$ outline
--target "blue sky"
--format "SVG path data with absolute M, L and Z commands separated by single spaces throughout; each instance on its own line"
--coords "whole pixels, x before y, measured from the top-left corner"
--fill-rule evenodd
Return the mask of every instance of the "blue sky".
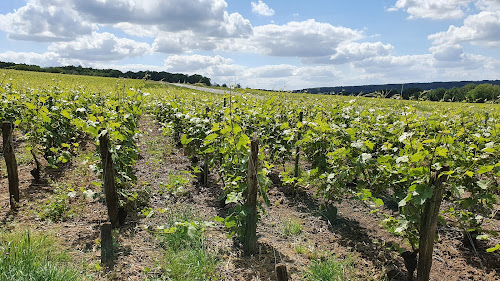
M 500 0 L 374 0 L 341 1 L 329 0 L 301 1 L 256 0 L 252 1 L 233 0 L 1 0 L 0 5 L 0 60 L 49 66 L 78 65 L 100 68 L 114 68 L 126 71 L 151 70 L 200 74 L 210 77 L 215 82 L 270 89 L 300 89 L 309 87 L 466 80 L 500 79 Z

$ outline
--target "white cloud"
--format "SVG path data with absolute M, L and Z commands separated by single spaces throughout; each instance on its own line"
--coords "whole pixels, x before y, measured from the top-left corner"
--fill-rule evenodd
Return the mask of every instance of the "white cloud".
M 342 42 L 359 39 L 363 37 L 362 32 L 344 27 L 339 27 L 333 26 L 327 23 L 320 23 L 312 19 L 301 22 L 290 22 L 285 25 L 266 25 L 254 27 L 254 35 L 242 44 L 253 47 L 255 52 L 273 56 L 306 57 L 312 57 L 329 56 L 335 53 L 335 49 Z
M 189 1 L 181 0 L 170 0 L 166 1 L 154 0 L 147 1 L 139 0 L 117 0 L 113 1 L 91 0 L 82 1 L 72 0 L 76 10 L 89 16 L 96 22 L 106 24 L 129 23 L 133 24 L 158 26 L 159 29 L 168 32 L 190 31 L 211 36 L 234 37 L 243 36 L 251 31 L 251 27 L 250 22 L 237 13 L 230 14 L 226 11 L 227 3 L 223 0 L 193 0 Z
M 98 29 L 98 25 L 109 24 L 124 28 L 128 32 L 138 34 L 142 31 L 148 31 L 141 36 L 155 36 L 159 31 L 172 32 L 192 31 L 202 36 L 223 37 L 245 37 L 252 33 L 252 27 L 249 21 L 237 13 L 230 14 L 226 11 L 227 3 L 223 0 L 170 0 L 166 1 L 154 0 L 145 1 L 141 0 L 115 0 L 111 1 L 95 0 L 80 1 L 76 0 L 28 0 L 27 4 L 14 12 L 4 15 L 0 15 L 0 29 L 10 34 L 11 38 L 16 39 L 38 41 L 67 41 L 72 40 L 79 36 L 90 34 Z
M 483 11 L 476 15 L 473 15 L 466 18 L 463 26 L 458 27 L 451 25 L 447 31 L 436 33 L 428 36 L 429 39 L 432 40 L 435 45 L 459 43 L 462 42 L 469 42 L 474 44 L 478 44 L 491 47 L 500 47 L 500 10 L 495 12 Z
M 77 40 L 69 42 L 57 42 L 49 46 L 49 50 L 58 53 L 61 58 L 92 61 L 116 61 L 124 58 L 144 55 L 150 53 L 151 49 L 150 45 L 146 43 L 137 42 L 133 40 L 125 38 L 119 38 L 110 33 L 93 33 L 93 34 L 80 37 Z
M 314 86 L 321 82 L 330 84 L 340 76 L 340 72 L 336 70 L 333 66 L 298 66 L 286 64 L 272 65 L 267 65 L 255 67 L 248 67 L 241 65 L 235 64 L 233 60 L 219 56 L 183 55 L 173 55 L 166 59 L 164 64 L 166 69 L 171 72 L 179 72 L 191 74 L 197 73 L 212 78 L 213 82 L 230 84 L 239 83 L 242 85 L 256 88 L 281 89 L 285 87 L 289 89 L 295 89 L 308 86 Z
M 463 59 L 464 57 L 464 51 L 461 45 L 457 44 L 445 44 L 441 45 L 432 47 L 429 49 L 433 55 L 434 58 L 438 61 L 458 61 Z
M 479 0 L 476 2 L 476 6 L 479 9 L 486 11 L 496 11 L 500 10 L 500 1 L 496 0 Z
M 135 36 L 138 37 L 154 37 L 158 36 L 161 32 L 158 28 L 157 26 L 144 25 L 134 24 L 126 22 L 122 22 L 113 25 L 114 28 L 120 29 L 129 35 Z
M 191 73 L 199 70 L 203 70 L 211 67 L 223 65 L 230 65 L 233 60 L 219 56 L 212 57 L 208 56 L 196 55 L 172 55 L 166 59 L 164 64 L 167 69 L 176 72 L 187 72 Z
M 123 72 L 131 71 L 135 72 L 144 71 L 159 71 L 157 72 L 165 71 L 165 67 L 163 66 L 154 65 L 138 64 L 127 64 L 123 65 L 119 64 L 113 64 L 98 62 L 90 62 L 92 63 L 81 64 L 82 66 L 95 68 L 102 69 L 115 69 L 119 70 Z M 75 65 L 77 64 L 72 64 Z
M 209 51 L 213 50 L 217 48 L 217 43 L 220 39 L 208 37 L 201 37 L 197 34 L 191 31 L 185 31 L 181 32 L 160 32 L 153 44 L 153 50 L 157 52 L 173 54 L 183 53 L 196 50 L 205 50 Z
M 89 22 L 77 12 L 71 9 L 70 5 L 62 1 L 54 0 L 49 0 L 45 1 L 39 0 L 30 0 L 26 5 L 11 13 L 4 15 L 0 15 L 0 29 L 8 33 L 10 38 L 19 40 L 38 41 L 66 41 L 71 40 L 79 36 L 90 34 L 97 29 L 96 25 Z
M 276 12 L 267 5 L 267 4 L 260 0 L 257 2 L 259 3 L 253 2 L 251 2 L 252 10 L 255 13 L 262 16 L 273 16 L 275 13 Z
M 388 9 L 390 11 L 404 10 L 410 15 L 409 18 L 426 18 L 438 20 L 447 19 L 458 19 L 462 18 L 466 15 L 464 10 L 466 10 L 468 5 L 473 1 L 471 0 L 397 0 L 394 6 Z
M 299 77 L 303 77 L 307 80 L 313 82 L 324 82 L 330 84 L 335 80 L 341 77 L 341 72 L 330 66 L 304 66 L 306 67 L 301 67 L 296 70 L 295 75 Z
M 382 83 L 415 82 L 472 80 L 496 79 L 500 70 L 500 60 L 483 56 L 465 53 L 462 49 L 460 45 L 443 45 L 430 48 L 431 54 L 396 56 L 391 55 L 371 58 L 351 64 L 352 68 L 351 76 L 358 79 L 363 76 L 369 77 L 370 81 L 378 84 Z M 358 80 L 354 84 L 368 84 Z
M 336 54 L 332 55 L 330 59 L 332 63 L 340 64 L 357 61 L 363 60 L 368 58 L 382 56 L 386 56 L 390 54 L 393 49 L 393 46 L 389 44 L 384 45 L 382 42 L 368 43 L 369 42 L 361 43 L 351 42 L 347 42 L 340 45 L 336 50 Z
M 252 68 L 246 71 L 245 75 L 249 77 L 260 78 L 280 78 L 293 76 L 298 67 L 291 65 L 282 64 L 280 65 L 269 65 L 258 67 Z
M 52 52 L 47 52 L 42 54 L 33 52 L 18 52 L 8 51 L 10 52 L 0 53 L 0 61 L 20 63 L 30 64 L 37 65 L 44 67 L 58 65 L 59 54 Z

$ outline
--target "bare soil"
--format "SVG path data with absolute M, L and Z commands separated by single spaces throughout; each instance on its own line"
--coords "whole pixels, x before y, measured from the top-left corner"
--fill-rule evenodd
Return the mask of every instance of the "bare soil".
M 9 209 L 7 176 L 4 162 L 0 160 L 0 228 L 4 231 L 27 229 L 56 236 L 72 258 L 75 267 L 81 270 L 89 279 L 102 280 L 143 280 L 148 277 L 161 275 L 164 252 L 155 232 L 158 226 L 164 225 L 170 211 L 188 206 L 204 220 L 211 220 L 214 216 L 226 216 L 229 210 L 220 203 L 221 187 L 215 175 L 210 174 L 208 186 L 201 186 L 196 177 L 190 177 L 189 183 L 185 184 L 183 192 L 176 196 L 166 196 L 162 191 L 173 175 L 192 175 L 193 164 L 171 140 L 163 135 L 159 125 L 146 115 L 140 122 L 141 136 L 139 140 L 141 155 L 135 166 L 137 185 L 132 188 L 138 191 L 148 190 L 148 206 L 157 215 L 148 216 L 139 210 L 128 215 L 125 225 L 114 231 L 117 247 L 116 259 L 112 268 L 100 268 L 100 224 L 108 219 L 102 197 L 90 198 L 84 196 L 83 191 L 100 192 L 100 188 L 91 182 L 99 182 L 99 177 L 91 170 L 96 160 L 91 157 L 87 159 L 81 158 L 57 170 L 50 170 L 44 162 L 43 183 L 35 183 L 29 171 L 35 167 L 28 157 L 19 163 L 21 199 L 19 210 L 13 214 Z M 311 260 L 333 255 L 339 259 L 350 258 L 355 261 L 353 268 L 357 280 L 406 280 L 406 270 L 400 254 L 392 249 L 391 243 L 406 247 L 400 238 L 384 230 L 380 225 L 381 215 L 370 214 L 371 208 L 358 201 L 349 198 L 336 205 L 338 211 L 337 216 L 330 216 L 325 210 L 325 202 L 315 197 L 314 188 L 296 191 L 283 185 L 275 172 L 271 177 L 273 182 L 269 194 L 271 205 L 266 208 L 258 227 L 259 253 L 253 256 L 244 256 L 238 243 L 228 237 L 226 229 L 221 224 L 208 229 L 206 234 L 209 247 L 218 254 L 220 261 L 218 271 L 225 280 L 276 280 L 275 264 L 286 264 L 291 280 L 302 280 Z M 461 230 L 451 224 L 446 226 L 439 225 L 439 239 L 434 250 L 431 280 L 500 280 L 500 252 L 486 253 L 487 248 L 493 246 L 493 242 L 480 242 L 475 249 L 463 242 Z M 45 210 L 57 197 L 55 186 L 65 186 L 65 192 L 76 191 L 76 195 L 69 198 L 67 204 L 68 210 L 61 220 L 43 219 Z M 283 229 L 285 221 L 294 221 L 300 225 L 300 233 L 286 235 Z M 16 155 L 25 155 L 22 136 L 16 133 Z M 498 216 L 485 224 L 487 229 L 500 230 Z M 89 154 L 96 149 L 89 143 L 85 148 Z M 391 209 L 382 209 L 382 213 L 391 213 Z

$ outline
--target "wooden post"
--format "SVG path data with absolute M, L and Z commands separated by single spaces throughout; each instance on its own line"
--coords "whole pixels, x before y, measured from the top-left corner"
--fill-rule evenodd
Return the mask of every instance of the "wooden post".
M 208 155 L 205 155 L 204 158 L 203 166 L 202 183 L 203 186 L 207 186 L 208 184 L 209 166 L 209 159 Z M 211 111 L 209 107 L 207 107 L 209 106 L 205 107 L 205 118 L 209 119 L 209 114 Z
M 104 265 L 108 266 L 112 264 L 114 253 L 113 245 L 112 232 L 112 225 L 110 222 L 106 222 L 102 224 L 101 225 L 101 263 Z
M 287 268 L 285 264 L 279 264 L 275 266 L 275 269 L 277 277 L 277 281 L 288 281 L 288 277 Z
M 115 184 L 114 171 L 114 167 L 112 157 L 109 151 L 109 138 L 107 133 L 103 133 L 105 134 L 100 134 L 99 141 L 100 145 L 101 163 L 103 171 L 103 180 L 105 196 L 109 219 L 113 227 L 116 227 L 118 222 L 118 197 Z
M 257 222 L 257 203 L 258 181 L 257 177 L 258 163 L 258 140 L 255 134 L 251 142 L 251 149 L 249 157 L 248 166 L 248 178 L 247 196 L 245 206 L 248 211 L 246 218 L 244 242 L 244 250 L 245 254 L 250 255 L 257 253 L 257 238 L 256 234 Z
M 417 271 L 417 281 L 428 281 L 430 277 L 430 272 L 432 264 L 433 245 L 436 234 L 437 224 L 440 206 L 443 198 L 444 190 L 443 183 L 447 180 L 447 175 L 440 176 L 440 174 L 449 170 L 449 166 L 446 164 L 433 176 L 431 184 L 434 185 L 434 191 L 432 196 L 429 200 L 425 202 L 424 210 L 421 219 L 420 230 L 419 253 Z
M 8 176 L 9 188 L 9 194 L 11 210 L 15 210 L 20 199 L 19 192 L 19 183 L 18 170 L 17 163 L 12 143 L 13 123 L 5 121 L 2 124 L 3 146 L 3 153 L 6 164 Z
M 297 144 L 296 151 L 295 164 L 294 177 L 297 178 L 298 178 L 299 174 L 299 158 L 300 148 Z M 298 142 L 301 138 L 301 132 L 300 127 L 298 130 L 297 140 Z M 302 110 L 299 114 L 299 122 L 302 122 L 303 120 L 303 114 Z
M 206 154 L 204 158 L 203 169 L 202 182 L 203 186 L 207 186 L 208 184 L 209 166 L 208 160 L 208 156 Z

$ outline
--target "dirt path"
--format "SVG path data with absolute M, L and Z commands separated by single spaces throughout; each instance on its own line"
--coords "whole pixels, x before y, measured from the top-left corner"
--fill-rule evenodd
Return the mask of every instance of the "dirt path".
M 231 93 L 235 94 L 236 93 L 229 90 L 223 90 L 210 88 L 197 86 L 188 84 L 176 83 L 170 83 L 173 85 L 186 88 L 203 91 L 218 94 L 227 94 Z

